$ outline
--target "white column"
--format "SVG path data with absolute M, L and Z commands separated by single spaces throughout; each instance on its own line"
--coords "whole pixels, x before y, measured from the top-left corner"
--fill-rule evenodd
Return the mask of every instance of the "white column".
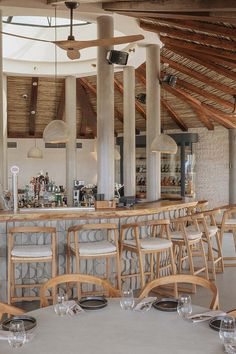
M 66 186 L 68 205 L 71 206 L 73 205 L 73 182 L 77 177 L 77 160 L 76 137 L 76 77 L 67 77 L 65 81 L 65 120 L 69 127 L 70 131 L 70 137 L 69 141 L 66 145 Z
M 123 106 L 124 114 L 124 155 L 123 159 L 124 173 L 124 192 L 125 196 L 135 196 L 136 192 L 135 179 L 136 181 L 135 168 L 136 170 L 135 161 L 135 71 L 134 67 L 128 66 L 124 68 L 123 86 L 124 88 L 124 108 Z
M 113 198 L 114 194 L 114 72 L 113 65 L 108 64 L 106 58 L 108 50 L 112 50 L 112 47 L 102 46 L 97 49 L 98 56 L 97 61 L 97 156 L 98 178 L 98 193 L 101 193 L 105 195 L 105 200 L 109 200 Z M 109 16 L 102 16 L 97 19 L 98 33 L 98 38 L 110 38 L 114 36 L 114 31 L 113 18 Z
M 235 204 L 236 202 L 236 129 L 229 129 L 229 176 L 229 203 L 231 204 Z
M 0 74 L 1 78 L 0 83 L 0 194 L 4 190 L 8 189 L 8 175 L 7 154 L 7 80 L 6 75 L 3 74 L 2 51 L 2 35 L 0 35 Z M 2 17 L 0 11 L 0 29 L 2 29 Z
M 159 199 L 161 194 L 161 187 L 160 164 L 160 153 L 152 153 L 150 149 L 151 144 L 157 134 L 160 134 L 161 121 L 160 118 L 160 85 L 159 81 L 160 75 L 160 47 L 157 45 L 151 45 L 147 47 L 146 52 L 147 56 L 146 61 L 146 105 L 147 109 L 146 142 L 147 171 L 147 201 L 153 201 Z

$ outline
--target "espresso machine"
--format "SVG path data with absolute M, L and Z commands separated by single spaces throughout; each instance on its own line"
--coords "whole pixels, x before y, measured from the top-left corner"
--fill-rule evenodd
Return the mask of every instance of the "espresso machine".
M 73 191 L 73 205 L 74 207 L 78 207 L 80 205 L 82 198 L 81 190 L 84 186 L 85 185 L 85 181 L 78 180 L 74 180 Z

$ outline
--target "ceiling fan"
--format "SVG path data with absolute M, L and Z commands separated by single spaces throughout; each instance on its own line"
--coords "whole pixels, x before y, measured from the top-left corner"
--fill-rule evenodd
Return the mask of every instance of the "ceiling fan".
M 80 59 L 80 50 L 86 48 L 96 46 L 103 46 L 116 45 L 125 43 L 134 42 L 145 38 L 143 35 L 134 35 L 118 37 L 106 38 L 91 40 L 83 41 L 75 40 L 73 33 L 73 11 L 79 6 L 79 2 L 67 1 L 65 3 L 66 7 L 70 10 L 70 33 L 67 40 L 53 42 L 59 47 L 67 51 L 67 55 L 71 60 Z

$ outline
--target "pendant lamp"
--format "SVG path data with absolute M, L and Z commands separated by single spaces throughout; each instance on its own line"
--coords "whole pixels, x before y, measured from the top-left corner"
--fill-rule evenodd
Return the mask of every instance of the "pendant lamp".
M 31 148 L 30 149 L 27 154 L 27 157 L 30 158 L 34 158 L 41 159 L 43 158 L 43 154 L 41 149 L 39 149 L 36 145 L 36 138 L 35 140 L 35 146 L 34 146 Z
M 43 134 L 43 138 L 46 144 L 47 143 L 57 144 L 60 143 L 67 143 L 69 140 L 69 136 L 70 134 L 68 125 L 62 120 L 54 119 L 48 124 L 44 130 Z M 54 53 L 55 59 L 55 117 L 57 117 L 56 93 L 57 71 L 57 47 L 55 44 L 55 49 Z M 56 5 L 55 8 L 55 43 L 57 40 L 57 18 Z

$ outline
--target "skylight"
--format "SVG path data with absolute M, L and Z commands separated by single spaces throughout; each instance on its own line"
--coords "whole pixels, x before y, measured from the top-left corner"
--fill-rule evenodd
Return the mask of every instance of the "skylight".
M 55 27 L 55 17 L 49 17 L 29 16 L 10 16 L 6 17 L 3 17 L 3 23 L 8 24 L 21 26 L 40 27 Z M 56 26 L 59 27 L 65 27 L 69 26 L 69 19 L 61 18 L 57 18 L 56 21 Z M 73 21 L 73 25 L 76 26 L 81 26 L 89 24 L 89 22 L 74 19 Z

